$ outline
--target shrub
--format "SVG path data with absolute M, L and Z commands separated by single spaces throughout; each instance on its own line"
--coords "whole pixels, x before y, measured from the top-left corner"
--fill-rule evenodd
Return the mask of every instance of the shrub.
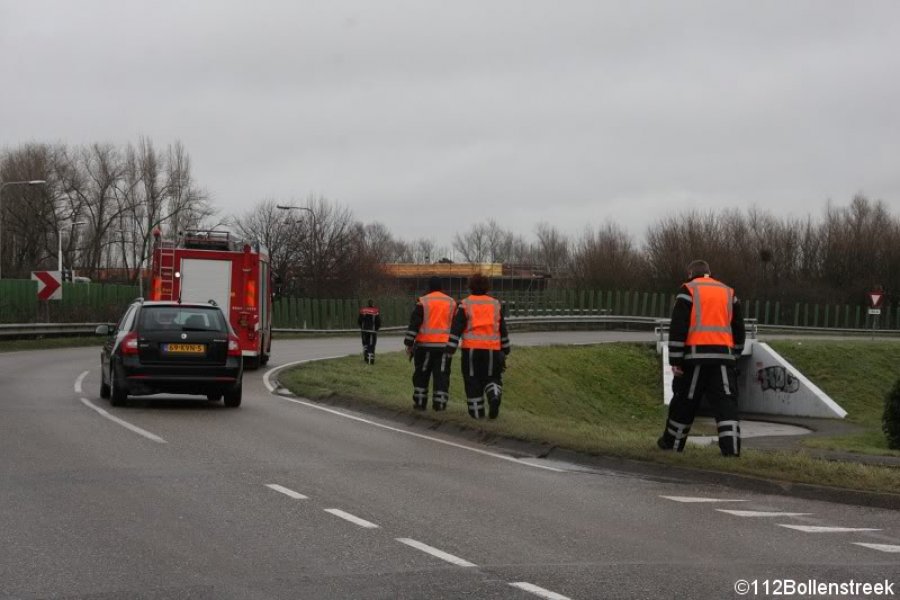
M 891 390 L 887 395 L 885 399 L 885 407 L 882 422 L 882 428 L 885 434 L 889 448 L 894 449 L 900 449 L 900 379 L 898 379 Z

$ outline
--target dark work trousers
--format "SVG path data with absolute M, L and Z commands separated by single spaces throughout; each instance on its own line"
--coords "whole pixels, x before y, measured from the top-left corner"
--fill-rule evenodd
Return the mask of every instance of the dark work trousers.
M 685 366 L 683 375 L 673 378 L 673 397 L 670 403 L 666 428 L 659 445 L 679 451 L 683 450 L 701 398 L 705 396 L 713 410 L 717 424 L 720 452 L 725 456 L 739 456 L 741 443 L 737 398 L 736 375 L 734 366 L 729 364 L 698 364 Z
M 467 401 L 468 414 L 472 417 L 478 419 L 485 417 L 485 396 L 487 399 L 489 419 L 498 417 L 502 394 L 502 372 L 505 362 L 505 356 L 502 351 L 496 350 L 474 349 L 462 349 L 462 371 Z
M 413 357 L 414 369 L 412 380 L 414 390 L 413 395 L 414 407 L 423 411 L 427 406 L 429 379 L 432 379 L 432 408 L 436 411 L 445 410 L 449 399 L 451 356 L 444 353 L 444 347 L 422 347 L 416 346 Z
M 375 349 L 377 341 L 377 332 L 362 330 L 361 333 L 362 343 L 364 351 L 364 359 L 367 364 L 374 364 L 375 354 Z

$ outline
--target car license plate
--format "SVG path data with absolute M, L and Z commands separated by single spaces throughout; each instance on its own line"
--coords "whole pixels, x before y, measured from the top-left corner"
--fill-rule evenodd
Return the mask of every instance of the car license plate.
M 192 344 L 171 343 L 167 344 L 163 344 L 162 347 L 163 353 L 174 354 L 201 354 L 205 353 L 205 345 L 201 344 Z

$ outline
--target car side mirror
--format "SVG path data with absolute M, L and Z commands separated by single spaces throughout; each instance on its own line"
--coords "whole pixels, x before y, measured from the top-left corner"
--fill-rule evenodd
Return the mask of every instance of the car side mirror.
M 112 335 L 115 329 L 113 326 L 106 324 L 97 326 L 95 330 L 95 335 L 100 335 L 107 336 Z

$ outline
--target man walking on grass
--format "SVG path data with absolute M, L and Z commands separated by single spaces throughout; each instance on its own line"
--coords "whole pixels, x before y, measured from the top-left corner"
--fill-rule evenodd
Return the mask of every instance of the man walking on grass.
M 683 451 L 701 398 L 705 395 L 715 412 L 720 450 L 723 456 L 739 456 L 741 446 L 740 427 L 737 402 L 736 371 L 736 359 L 742 352 L 745 340 L 745 331 L 740 302 L 730 287 L 711 277 L 708 263 L 702 260 L 695 260 L 688 267 L 688 281 L 682 285 L 673 307 L 668 340 L 669 362 L 674 373 L 673 392 L 664 433 L 658 440 L 658 446 L 664 450 Z
M 415 410 L 425 410 L 427 406 L 429 378 L 432 380 L 432 408 L 436 411 L 445 410 L 449 399 L 451 356 L 444 351 L 450 334 L 451 323 L 456 307 L 455 300 L 442 292 L 440 277 L 430 277 L 428 285 L 428 292 L 419 298 L 412 313 L 404 342 L 408 356 L 413 360 L 414 368 L 412 379 L 414 390 L 412 395 Z
M 470 295 L 460 302 L 455 314 L 446 350 L 451 356 L 459 346 L 462 351 L 462 369 L 469 415 L 477 419 L 485 417 L 485 396 L 488 404 L 488 418 L 493 419 L 498 418 L 502 395 L 502 373 L 505 369 L 506 357 L 511 350 L 506 325 L 499 301 L 488 295 L 490 283 L 489 278 L 477 273 L 469 279 Z

